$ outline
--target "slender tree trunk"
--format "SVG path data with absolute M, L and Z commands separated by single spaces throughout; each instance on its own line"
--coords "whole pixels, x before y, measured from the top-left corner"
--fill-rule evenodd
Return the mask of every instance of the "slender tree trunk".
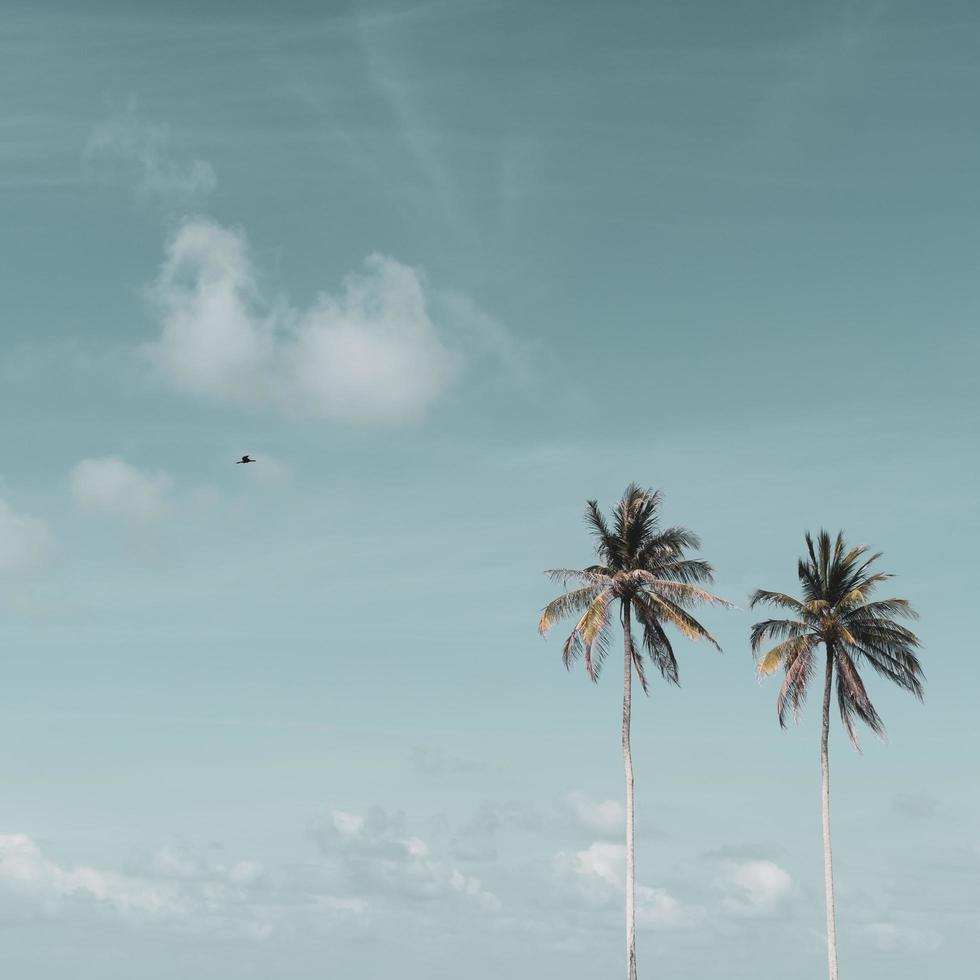
M 635 923 L 635 888 L 633 775 L 630 742 L 632 658 L 630 609 L 628 603 L 623 603 L 623 617 L 625 660 L 622 738 L 626 788 L 626 932 L 628 980 L 636 980 Z
M 831 645 L 827 645 L 826 652 L 827 656 L 823 705 L 821 748 L 822 792 L 822 818 L 825 876 L 826 909 L 829 980 L 838 980 L 837 949 L 836 936 L 829 804 L 829 767 L 828 744 L 831 692 L 833 668 L 833 651 Z

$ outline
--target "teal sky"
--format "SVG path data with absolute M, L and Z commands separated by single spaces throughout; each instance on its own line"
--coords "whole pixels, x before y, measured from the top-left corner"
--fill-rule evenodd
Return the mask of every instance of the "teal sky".
M 965 2 L 492 3 L 239 3 L 6 4 L 0 36 L 0 411 L 0 733 L 4 745 L 0 807 L 0 969 L 23 980 L 209 980 L 340 977 L 593 979 L 622 969 L 620 673 L 611 667 L 598 686 L 560 666 L 561 635 L 537 636 L 538 611 L 554 594 L 541 569 L 592 563 L 581 511 L 591 496 L 608 508 L 631 480 L 665 490 L 665 519 L 699 531 L 720 592 L 740 608 L 705 615 L 725 654 L 679 640 L 682 689 L 657 685 L 634 709 L 641 973 L 683 980 L 816 977 L 824 972 L 817 703 L 786 733 L 775 722 L 776 679 L 757 685 L 747 643 L 753 587 L 793 590 L 804 530 L 825 526 L 884 552 L 894 591 L 918 607 L 928 694 L 924 705 L 868 679 L 890 736 L 855 751 L 832 733 L 833 818 L 842 970 L 847 977 L 966 976 L 976 961 L 980 876 L 976 639 L 971 618 L 977 547 L 980 174 L 980 10 Z

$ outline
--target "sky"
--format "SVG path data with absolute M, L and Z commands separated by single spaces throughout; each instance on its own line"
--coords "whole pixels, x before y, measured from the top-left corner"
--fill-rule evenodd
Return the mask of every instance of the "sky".
M 970 612 L 979 539 L 977 438 L 980 13 L 972 3 L 669 2 L 109 3 L 7 3 L 0 35 L 0 650 L 0 786 L 0 969 L 24 980 L 376 977 L 588 979 L 623 969 L 623 798 L 620 673 L 611 667 L 597 685 L 561 666 L 561 631 L 541 640 L 536 620 L 555 592 L 541 571 L 595 561 L 581 515 L 588 498 L 610 507 L 630 481 L 664 490 L 664 520 L 696 529 L 730 609 L 704 613 L 724 652 L 678 639 L 681 688 L 656 683 L 633 707 L 640 974 L 695 980 L 825 975 L 817 701 L 785 732 L 775 721 L 776 678 L 758 684 L 748 643 L 753 588 L 793 591 L 804 531 L 826 527 L 882 552 L 891 591 L 916 605 L 927 681 L 925 704 L 867 679 L 889 735 L 853 751 L 835 718 L 831 736 L 832 806 L 841 972 L 874 980 L 967 975 L 977 955 L 980 866 L 976 641 Z

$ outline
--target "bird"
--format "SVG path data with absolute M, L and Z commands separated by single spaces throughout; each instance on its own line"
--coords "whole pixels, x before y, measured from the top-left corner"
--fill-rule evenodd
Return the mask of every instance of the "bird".
M 239 464 L 246 464 L 255 462 L 255 460 L 251 458 L 247 453 L 241 459 L 236 461 L 236 465 Z

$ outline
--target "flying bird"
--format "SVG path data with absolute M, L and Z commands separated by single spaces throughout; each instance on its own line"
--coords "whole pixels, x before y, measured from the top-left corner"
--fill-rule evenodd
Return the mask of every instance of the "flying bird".
M 246 464 L 255 462 L 255 460 L 251 458 L 247 453 L 240 460 L 236 461 L 236 465 L 239 464 Z

